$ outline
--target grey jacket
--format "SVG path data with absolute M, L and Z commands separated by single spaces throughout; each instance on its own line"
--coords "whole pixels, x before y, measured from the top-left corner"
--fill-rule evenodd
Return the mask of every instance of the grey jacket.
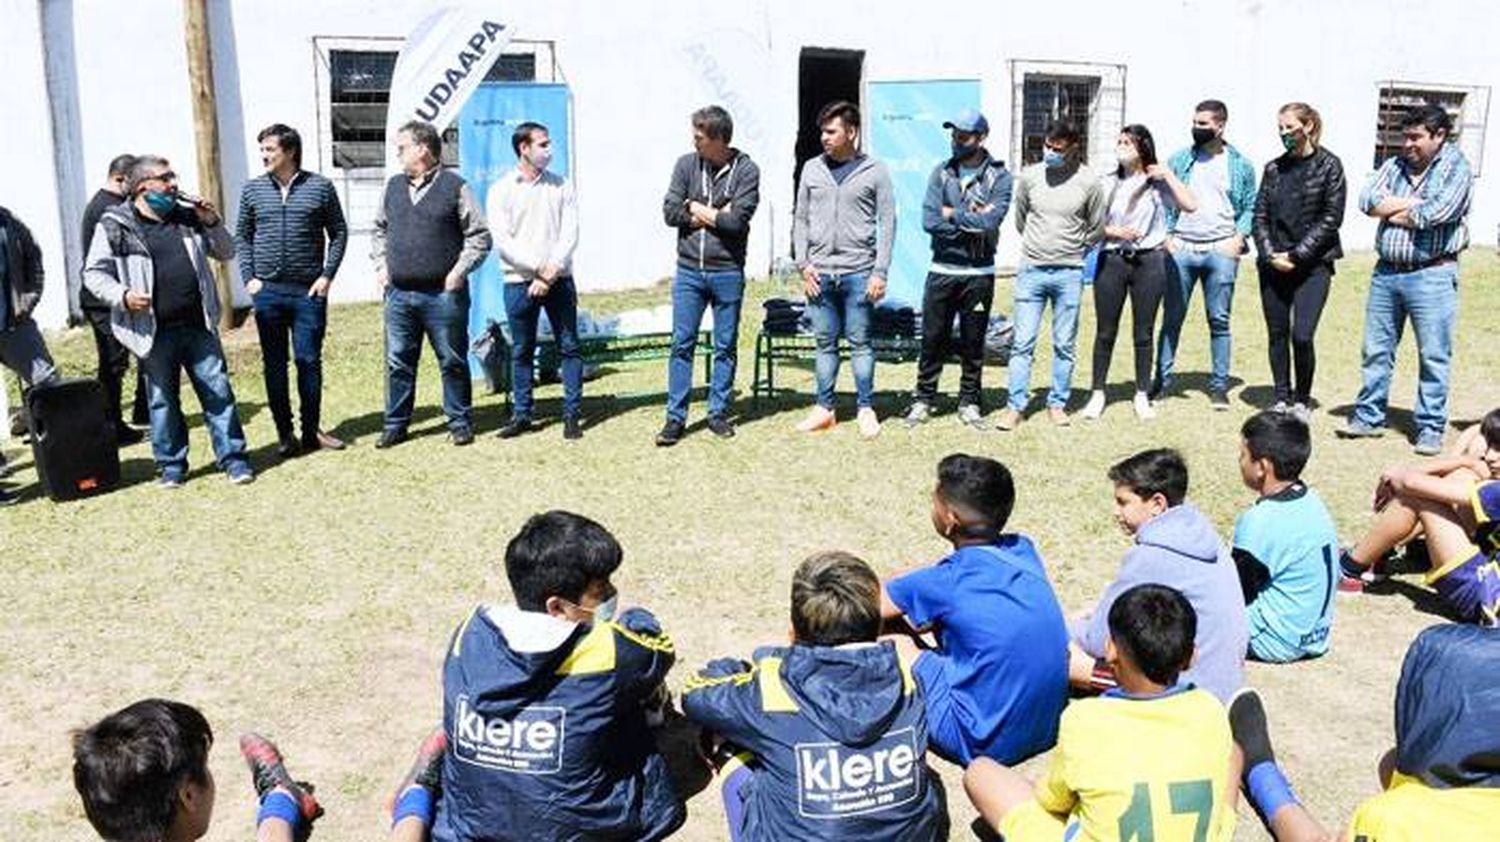
M 154 288 L 153 262 L 136 222 L 132 206 L 126 201 L 105 211 L 94 233 L 85 262 L 84 285 L 95 295 L 110 305 L 112 333 L 120 343 L 139 358 L 151 353 L 157 323 L 152 310 L 130 311 L 123 304 L 125 293 L 132 290 L 152 295 Z M 186 223 L 177 225 L 196 271 L 204 312 L 205 328 L 216 332 L 221 307 L 214 279 L 207 262 L 208 256 L 224 262 L 234 257 L 235 241 L 221 222 L 213 228 L 200 228 Z
M 799 268 L 814 267 L 819 273 L 840 274 L 866 271 L 883 278 L 888 275 L 896 228 L 896 213 L 890 176 L 885 164 L 866 155 L 841 184 L 835 181 L 822 154 L 804 164 L 798 188 L 792 234 L 794 259 Z
M 42 296 L 44 280 L 42 255 L 29 229 L 5 208 L 0 206 L 0 249 L 5 250 L 6 270 L 3 294 L 10 295 L 4 311 L 8 315 L 7 324 L 0 325 L 0 330 L 8 330 L 30 315 Z

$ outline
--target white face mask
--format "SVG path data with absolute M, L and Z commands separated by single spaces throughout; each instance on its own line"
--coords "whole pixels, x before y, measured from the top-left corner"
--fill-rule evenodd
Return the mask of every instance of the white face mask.
M 1132 145 L 1122 145 L 1117 147 L 1116 154 L 1118 163 L 1124 166 L 1128 166 L 1137 162 L 1140 158 L 1139 153 Z
M 534 146 L 528 150 L 527 158 L 532 167 L 539 171 L 545 171 L 553 160 L 553 153 L 550 147 L 546 147 Z
M 618 591 L 608 599 L 598 604 L 592 609 L 583 608 L 582 610 L 589 611 L 592 615 L 596 623 L 604 622 L 608 622 L 612 620 L 618 607 L 619 597 Z

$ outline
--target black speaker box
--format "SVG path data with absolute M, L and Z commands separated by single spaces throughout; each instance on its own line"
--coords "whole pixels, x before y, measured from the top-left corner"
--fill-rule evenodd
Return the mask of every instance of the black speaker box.
M 107 411 L 104 387 L 99 381 L 91 379 L 65 379 L 35 386 L 25 396 L 31 427 L 33 456 L 42 489 L 54 501 L 66 501 L 105 492 L 117 486 L 120 480 L 120 463 L 114 423 Z

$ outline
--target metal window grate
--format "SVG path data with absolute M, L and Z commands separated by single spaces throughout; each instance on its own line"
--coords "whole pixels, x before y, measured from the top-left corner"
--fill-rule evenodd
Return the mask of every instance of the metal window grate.
M 1041 160 L 1046 132 L 1054 121 L 1064 119 L 1073 122 L 1082 134 L 1080 146 L 1083 152 L 1083 159 L 1087 163 L 1093 117 L 1098 101 L 1101 85 L 1100 76 L 1058 76 L 1027 73 L 1024 77 L 1022 89 L 1022 115 L 1021 164 L 1030 164 Z

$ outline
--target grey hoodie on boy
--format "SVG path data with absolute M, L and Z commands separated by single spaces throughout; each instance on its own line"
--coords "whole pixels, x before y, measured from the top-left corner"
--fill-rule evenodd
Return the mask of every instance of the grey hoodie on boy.
M 833 177 L 823 154 L 805 162 L 798 187 L 792 232 L 794 260 L 799 268 L 811 266 L 820 273 L 841 275 L 867 271 L 884 279 L 888 276 L 896 225 L 896 213 L 890 176 L 884 164 L 867 155 L 858 155 L 852 171 L 840 182 Z
M 1109 635 L 1108 614 L 1116 598 L 1133 586 L 1148 583 L 1170 586 L 1184 594 L 1197 614 L 1196 656 L 1191 668 L 1181 676 L 1226 702 L 1243 684 L 1243 667 L 1248 645 L 1248 626 L 1243 595 L 1230 550 L 1219 537 L 1210 521 L 1195 507 L 1185 503 L 1171 508 L 1141 526 L 1135 536 L 1136 545 L 1123 557 L 1116 579 L 1108 586 L 1091 616 L 1070 628 L 1072 636 L 1087 653 L 1102 658 Z

